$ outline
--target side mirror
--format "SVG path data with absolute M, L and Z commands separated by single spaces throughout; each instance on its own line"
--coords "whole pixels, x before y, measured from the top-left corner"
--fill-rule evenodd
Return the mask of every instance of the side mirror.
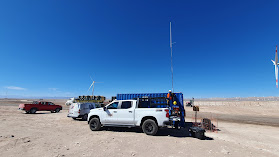
M 103 110 L 106 111 L 108 109 L 105 107 L 103 107 Z

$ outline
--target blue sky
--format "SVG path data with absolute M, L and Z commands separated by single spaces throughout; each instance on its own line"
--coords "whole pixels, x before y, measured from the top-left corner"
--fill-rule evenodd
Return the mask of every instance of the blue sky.
M 271 61 L 275 56 L 275 47 L 279 42 L 279 1 L 274 0 L 266 1 L 209 0 L 167 1 L 88 1 L 54 0 L 40 1 L 2 0 L 0 4 L 0 52 L 1 56 L 0 67 L 0 95 L 17 96 L 42 96 L 74 96 L 91 94 L 87 90 L 91 83 L 90 74 L 94 80 L 104 83 L 95 84 L 95 94 L 109 96 L 119 93 L 166 92 L 171 88 L 170 53 L 169 40 L 169 22 L 172 22 L 173 45 L 174 79 L 174 92 L 183 92 L 184 97 L 224 97 L 279 96 L 278 90 L 275 85 L 274 67 Z

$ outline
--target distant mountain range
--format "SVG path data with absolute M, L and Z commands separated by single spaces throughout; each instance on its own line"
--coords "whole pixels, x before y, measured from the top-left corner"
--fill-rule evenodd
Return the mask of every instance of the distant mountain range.
M 72 97 L 52 97 L 40 96 L 42 97 L 38 96 L 26 96 L 12 95 L 7 96 L 1 95 L 0 94 L 0 98 L 3 99 L 5 98 L 10 99 L 68 99 Z

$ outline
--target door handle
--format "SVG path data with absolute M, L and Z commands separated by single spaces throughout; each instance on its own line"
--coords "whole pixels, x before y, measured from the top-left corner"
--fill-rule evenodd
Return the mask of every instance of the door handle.
M 129 113 L 132 113 L 132 111 L 129 111 Z
M 114 113 L 117 113 L 117 111 L 114 111 Z

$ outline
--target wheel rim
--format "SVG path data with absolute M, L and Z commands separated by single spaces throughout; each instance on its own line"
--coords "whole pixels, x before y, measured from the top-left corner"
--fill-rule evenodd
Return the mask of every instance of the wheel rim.
M 91 127 L 91 128 L 95 129 L 97 125 L 97 124 L 94 120 L 93 123 L 92 121 L 90 125 Z
M 151 123 L 147 123 L 145 126 L 145 130 L 148 132 L 152 132 L 153 130 L 153 125 Z

